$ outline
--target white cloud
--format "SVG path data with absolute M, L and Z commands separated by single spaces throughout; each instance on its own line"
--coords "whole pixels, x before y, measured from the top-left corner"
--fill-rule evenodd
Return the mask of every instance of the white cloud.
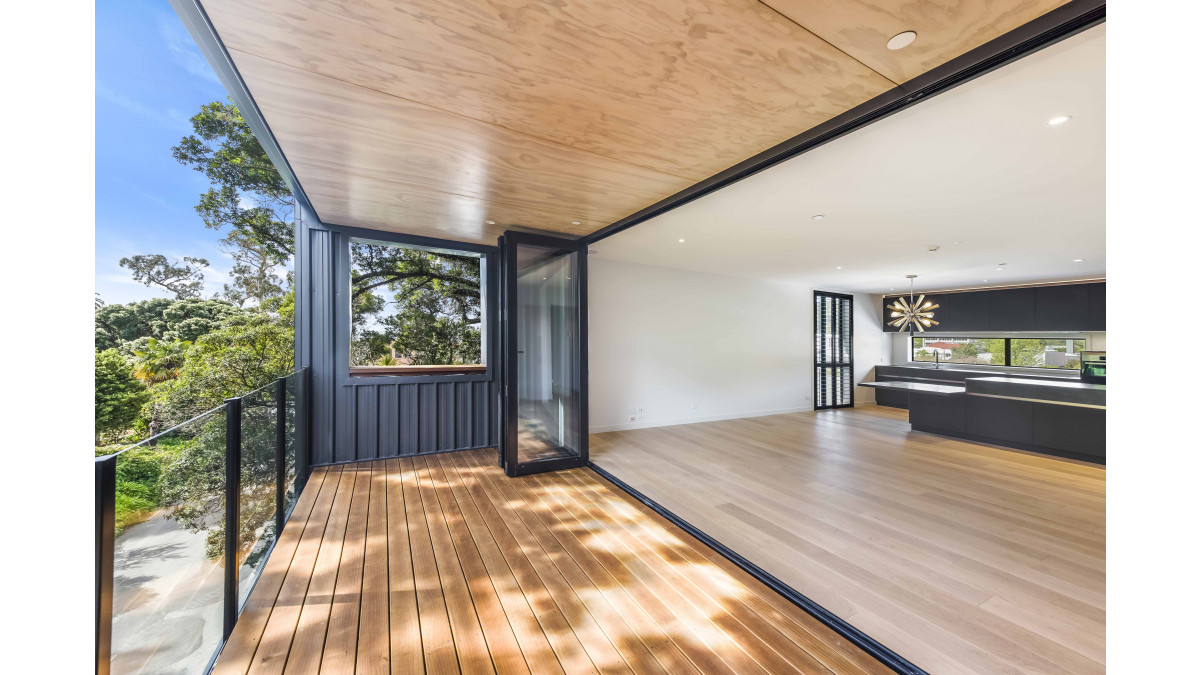
M 158 31 L 176 63 L 191 75 L 213 83 L 220 84 L 219 80 L 189 35 L 173 16 L 164 15 L 158 17 Z
M 151 120 L 166 127 L 186 132 L 191 129 L 189 118 L 178 111 L 173 109 L 164 112 L 153 109 L 129 98 L 111 88 L 98 79 L 95 84 L 95 90 L 98 97 L 122 108 L 134 114 Z

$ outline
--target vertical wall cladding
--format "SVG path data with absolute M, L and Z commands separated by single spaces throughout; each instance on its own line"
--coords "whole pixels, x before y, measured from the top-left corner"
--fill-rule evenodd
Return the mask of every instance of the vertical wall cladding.
M 495 411 L 496 389 L 493 382 L 477 381 L 392 384 L 374 384 L 372 379 L 391 379 L 361 377 L 339 387 L 335 405 L 338 410 L 338 431 L 333 456 L 326 461 L 339 462 L 391 457 L 469 448 L 494 447 L 497 441 Z
M 302 213 L 297 235 L 297 361 L 312 368 L 313 405 L 311 422 L 313 465 L 409 455 L 457 449 L 492 447 L 497 443 L 497 387 L 491 376 L 349 377 L 349 240 L 353 229 L 322 226 L 311 213 Z M 384 233 L 363 233 L 374 238 L 385 238 Z

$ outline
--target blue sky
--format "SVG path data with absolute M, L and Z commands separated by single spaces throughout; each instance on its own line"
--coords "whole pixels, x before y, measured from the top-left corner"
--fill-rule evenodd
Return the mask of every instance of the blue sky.
M 170 149 L 191 131 L 189 120 L 203 104 L 227 97 L 224 89 L 166 0 L 110 0 L 96 4 L 96 287 L 105 303 L 123 303 L 155 297 L 171 297 L 170 293 L 136 284 L 118 263 L 121 258 L 141 253 L 161 253 L 173 259 L 186 255 L 207 258 L 212 265 L 206 276 L 206 297 L 219 290 L 232 263 L 216 244 L 223 234 L 206 228 L 193 207 L 209 185 L 203 175 L 175 161 Z

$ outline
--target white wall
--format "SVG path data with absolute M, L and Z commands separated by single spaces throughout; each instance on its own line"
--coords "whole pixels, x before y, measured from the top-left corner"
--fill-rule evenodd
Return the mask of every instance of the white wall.
M 589 261 L 589 431 L 597 432 L 812 410 L 812 288 L 613 261 L 593 259 Z M 855 327 L 856 381 L 870 378 L 872 366 L 889 355 L 879 319 L 881 302 L 879 296 L 856 296 Z M 870 398 L 870 390 L 859 388 L 856 395 Z

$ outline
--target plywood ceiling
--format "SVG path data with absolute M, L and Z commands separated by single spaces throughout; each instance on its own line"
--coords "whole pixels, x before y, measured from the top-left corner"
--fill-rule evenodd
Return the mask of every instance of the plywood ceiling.
M 331 223 L 486 243 L 513 226 L 579 235 L 595 231 L 818 124 L 1058 6 L 1064 0 L 903 0 L 565 0 L 554 4 L 524 0 L 362 0 L 204 0 L 204 6 L 321 219 Z M 901 30 L 918 30 L 918 41 L 903 51 L 887 51 L 885 41 Z
M 1106 60 L 1106 27 L 1101 24 L 906 110 L 593 244 L 592 265 L 609 260 L 752 278 L 833 290 L 876 293 L 907 291 L 906 274 L 918 274 L 917 291 L 1101 278 L 1106 276 Z M 1063 114 L 1073 116 L 1064 124 L 1051 126 L 1048 121 Z

